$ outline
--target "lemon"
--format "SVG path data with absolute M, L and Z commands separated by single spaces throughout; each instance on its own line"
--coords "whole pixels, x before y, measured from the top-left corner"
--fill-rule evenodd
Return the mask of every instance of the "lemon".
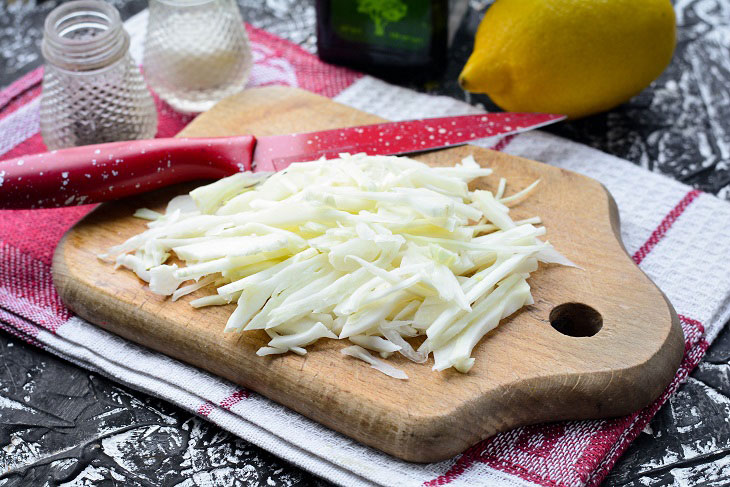
M 675 44 L 675 13 L 669 0 L 498 0 L 488 10 L 477 31 L 474 50 L 460 74 L 459 81 L 464 90 L 476 93 L 485 93 L 500 107 L 509 111 L 560 113 L 576 118 L 607 110 L 625 102 L 651 83 L 670 62 Z

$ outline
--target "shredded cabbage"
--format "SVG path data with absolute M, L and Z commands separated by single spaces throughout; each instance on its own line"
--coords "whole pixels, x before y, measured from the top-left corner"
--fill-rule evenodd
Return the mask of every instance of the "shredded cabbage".
M 407 380 L 408 376 L 402 371 L 383 361 L 372 356 L 363 348 L 357 345 L 352 346 L 341 349 L 341 353 L 362 360 L 371 365 L 371 367 L 391 377 L 403 380 Z
M 506 197 L 507 180 L 500 178 L 495 191 L 468 190 L 468 182 L 491 175 L 491 170 L 480 166 L 471 156 L 452 167 L 433 168 L 410 158 L 342 154 L 339 159 L 295 164 L 276 174 L 237 174 L 173 199 L 164 214 L 147 209 L 138 210 L 134 215 L 149 221 L 147 230 L 110 249 L 108 255 L 149 283 L 151 291 L 177 299 L 206 287 L 215 287 L 216 292 L 189 301 L 194 308 L 237 303 L 224 329 L 235 333 L 262 329 L 271 340 L 256 353 L 261 356 L 288 353 L 306 354 L 306 347 L 320 339 L 347 339 L 355 345 L 341 350 L 392 377 L 407 379 L 406 374 L 369 354 L 368 349 L 385 358 L 396 352 L 420 364 L 433 354 L 435 371 L 452 368 L 465 373 L 474 365 L 473 351 L 478 342 L 504 318 L 533 302 L 527 279 L 540 262 L 575 265 L 540 238 L 546 231 L 538 216 L 514 222 L 507 206 L 525 199 L 540 181 Z M 415 350 L 410 339 L 420 336 L 426 338 Z M 166 264 L 173 255 L 179 260 Z

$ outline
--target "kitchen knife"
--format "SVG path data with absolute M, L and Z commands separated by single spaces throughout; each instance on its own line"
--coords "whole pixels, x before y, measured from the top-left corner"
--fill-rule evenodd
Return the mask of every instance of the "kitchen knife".
M 394 122 L 305 133 L 259 137 L 249 135 L 211 138 L 169 138 L 118 142 L 76 147 L 16 158 L 0 162 L 0 208 L 12 209 L 54 207 L 101 202 L 132 195 L 191 180 L 221 178 L 243 170 L 266 171 L 282 170 L 292 163 L 316 160 L 322 157 L 333 158 L 344 152 L 388 155 L 405 154 L 460 145 L 474 139 L 519 133 L 565 119 L 559 115 L 523 113 L 492 113 Z

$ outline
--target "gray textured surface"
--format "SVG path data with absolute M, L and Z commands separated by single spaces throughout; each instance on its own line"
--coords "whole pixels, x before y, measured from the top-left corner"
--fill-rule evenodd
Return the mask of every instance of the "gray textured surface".
M 0 486 L 8 485 L 326 485 L 322 481 L 182 410 L 141 393 L 122 387 L 0 333 Z M 719 0 L 684 0 L 676 2 L 679 23 L 677 52 L 669 69 L 648 89 L 628 103 L 608 113 L 557 126 L 552 131 L 730 199 L 730 94 L 730 3 Z M 685 485 L 730 486 L 730 330 L 723 331 L 703 362 L 626 452 L 604 483 L 608 486 Z M 40 63 L 37 50 L 43 17 L 59 2 L 16 2 L 0 5 L 0 87 L 8 84 Z M 239 0 L 247 21 L 314 50 L 314 12 L 311 1 L 281 0 Z M 471 39 L 487 2 L 473 1 L 457 32 L 444 78 L 424 89 L 491 106 L 487 98 L 463 94 L 454 81 L 471 48 Z M 145 7 L 146 1 L 113 0 L 125 17 Z
M 115 485 L 138 486 L 175 485 L 224 485 L 229 486 L 248 485 L 299 486 L 317 484 L 312 476 L 203 420 L 166 403 L 120 386 L 2 334 L 0 338 L 0 469 L 0 486 L 44 485 Z

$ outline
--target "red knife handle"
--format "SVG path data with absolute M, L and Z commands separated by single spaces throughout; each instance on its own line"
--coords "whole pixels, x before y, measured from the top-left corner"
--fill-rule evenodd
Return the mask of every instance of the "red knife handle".
M 76 147 L 16 158 L 0 162 L 0 208 L 9 209 L 53 207 L 101 202 L 141 193 L 176 183 L 199 179 L 220 178 L 245 170 L 250 170 L 256 139 L 250 135 L 212 138 L 170 138 L 117 142 L 105 144 Z

